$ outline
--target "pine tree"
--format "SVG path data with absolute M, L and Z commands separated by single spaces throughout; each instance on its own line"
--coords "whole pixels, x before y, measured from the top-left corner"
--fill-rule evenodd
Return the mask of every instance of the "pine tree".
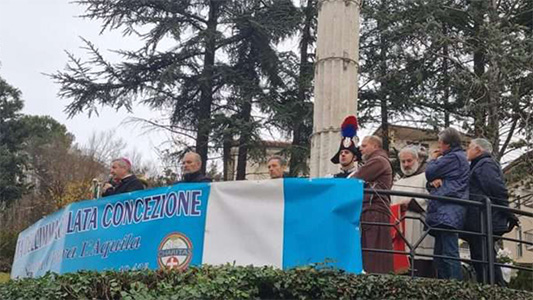
M 85 41 L 92 58 L 84 62 L 70 55 L 70 62 L 65 72 L 58 72 L 51 76 L 61 85 L 60 96 L 72 99 L 66 110 L 71 115 L 86 112 L 90 114 L 98 111 L 98 105 L 130 109 L 135 102 L 145 104 L 154 109 L 170 109 L 171 126 L 191 132 L 195 135 L 195 149 L 200 155 L 203 161 L 207 161 L 210 138 L 218 125 L 213 123 L 225 100 L 224 90 L 227 84 L 228 63 L 224 58 L 226 50 L 242 43 L 259 43 L 263 41 L 245 41 L 257 37 L 246 30 L 232 30 L 253 19 L 252 14 L 264 14 L 275 9 L 276 13 L 267 15 L 269 24 L 266 29 L 272 31 L 290 31 L 290 26 L 284 27 L 287 23 L 286 18 L 291 19 L 291 2 L 287 0 L 280 1 L 180 0 L 85 0 L 75 2 L 86 7 L 86 18 L 103 20 L 103 30 L 123 29 L 124 35 L 135 34 L 146 41 L 144 47 L 135 51 L 118 51 L 123 57 L 123 62 L 116 64 L 109 63 L 92 43 Z M 159 45 L 162 40 L 174 42 L 172 49 L 163 49 Z M 202 166 L 205 172 L 206 162 Z M 257 11 L 252 12 L 247 6 Z M 262 26 L 268 24 L 263 20 Z
M 360 40 L 359 99 L 358 106 L 360 111 L 359 116 L 361 123 L 378 122 L 381 126 L 383 137 L 383 148 L 389 151 L 389 141 L 388 124 L 398 118 L 409 118 L 415 111 L 413 91 L 416 85 L 415 75 L 408 67 L 413 55 L 407 50 L 414 44 L 409 25 L 409 20 L 406 16 L 407 12 L 403 1 L 395 0 L 373 0 L 364 2 L 361 13 L 362 17 Z
M 271 115 L 268 125 L 273 125 L 292 139 L 290 147 L 282 153 L 289 157 L 289 176 L 308 175 L 309 171 L 308 161 L 310 153 L 310 140 L 312 132 L 313 105 L 312 100 L 313 88 L 312 84 L 314 75 L 314 46 L 316 41 L 317 9 L 318 2 L 314 0 L 308 0 L 300 6 L 301 22 L 297 35 L 299 42 L 299 50 L 297 54 L 291 51 L 281 53 L 280 76 L 284 83 L 282 87 L 278 88 L 274 87 L 265 99 L 263 109 Z
M 361 74 L 360 107 L 363 112 L 363 120 L 374 120 L 375 107 L 381 104 L 382 125 L 389 120 L 419 122 L 432 126 L 436 129 L 454 124 L 479 137 L 485 137 L 492 141 L 496 158 L 500 158 L 511 149 L 528 144 L 531 140 L 531 113 L 533 89 L 533 45 L 531 20 L 532 12 L 531 2 L 524 0 L 481 1 L 477 0 L 463 1 L 450 0 L 444 1 L 417 0 L 398 3 L 393 0 L 368 1 L 363 13 L 364 19 L 361 40 Z
M 242 180 L 246 179 L 246 168 L 250 150 L 258 150 L 262 145 L 260 131 L 262 124 L 259 119 L 253 116 L 253 110 L 259 108 L 259 102 L 264 96 L 264 90 L 283 86 L 283 82 L 278 74 L 280 62 L 275 46 L 294 32 L 299 20 L 299 16 L 291 1 L 261 1 L 249 0 L 240 2 L 231 9 L 241 20 L 232 24 L 230 29 L 234 34 L 247 36 L 246 38 L 227 47 L 230 65 L 226 74 L 228 91 L 230 92 L 227 103 L 229 110 L 235 112 L 230 114 L 232 126 L 238 137 L 237 143 L 238 149 L 236 180 Z M 272 20 L 279 20 L 276 24 Z
M 8 84 L 4 79 L 0 78 L 0 206 L 3 206 L 19 199 L 28 188 L 24 181 L 25 177 L 25 172 L 27 159 L 23 152 L 24 143 L 28 134 L 23 125 L 21 119 L 21 111 L 23 107 L 23 102 L 20 97 L 21 95 L 20 91 Z
M 298 89 L 297 98 L 291 105 L 292 117 L 292 126 L 291 130 L 292 140 L 290 151 L 289 172 L 289 176 L 297 176 L 300 174 L 309 175 L 309 170 L 307 162 L 310 155 L 310 142 L 312 130 L 313 107 L 311 100 L 313 86 L 312 85 L 314 74 L 314 63 L 312 51 L 316 41 L 317 7 L 318 4 L 316 0 L 307 0 L 306 5 L 301 8 L 304 17 L 300 32 L 299 59 L 297 89 Z
M 437 86 L 449 88 L 451 98 L 455 103 L 448 112 L 464 120 L 463 128 L 479 137 L 485 137 L 492 142 L 495 156 L 498 160 L 507 152 L 512 140 L 518 136 L 530 141 L 531 124 L 527 121 L 531 116 L 531 108 L 533 92 L 533 41 L 531 37 L 531 21 L 524 21 L 523 15 L 532 15 L 530 1 L 449 1 L 448 5 L 426 1 L 415 1 L 414 5 L 428 15 L 421 23 L 425 28 L 426 41 L 431 41 L 425 51 L 429 55 L 440 57 L 453 67 L 453 72 L 448 72 L 446 82 L 437 82 Z M 443 46 L 450 50 L 446 53 L 438 52 Z M 442 76 L 441 72 L 428 77 L 431 81 L 432 76 Z

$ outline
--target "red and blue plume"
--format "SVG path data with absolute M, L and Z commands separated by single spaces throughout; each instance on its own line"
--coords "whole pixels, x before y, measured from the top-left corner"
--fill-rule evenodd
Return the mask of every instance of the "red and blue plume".
M 358 126 L 357 119 L 355 116 L 352 115 L 345 118 L 341 126 L 341 133 L 343 137 L 353 138 L 353 137 L 357 135 Z

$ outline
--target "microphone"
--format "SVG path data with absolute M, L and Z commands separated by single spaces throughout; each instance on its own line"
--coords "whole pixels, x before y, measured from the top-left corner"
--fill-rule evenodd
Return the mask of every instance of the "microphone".
M 93 178 L 92 183 L 92 197 L 93 199 L 97 199 L 100 198 L 101 190 L 101 185 L 98 179 L 97 178 Z

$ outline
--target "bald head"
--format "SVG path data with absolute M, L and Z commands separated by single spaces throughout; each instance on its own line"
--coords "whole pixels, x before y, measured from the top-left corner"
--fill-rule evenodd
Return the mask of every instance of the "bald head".
M 362 154 L 363 160 L 366 161 L 371 154 L 376 151 L 382 148 L 382 141 L 380 137 L 372 135 L 373 136 L 366 136 L 362 141 L 360 148 L 360 150 Z
M 201 158 L 199 154 L 195 152 L 187 152 L 184 156 L 182 162 L 183 174 L 188 174 L 197 172 L 201 169 L 202 163 Z
M 379 136 L 371 135 L 372 136 L 367 136 L 363 139 L 365 139 L 370 143 L 377 147 L 379 149 L 381 149 L 383 147 L 383 143 L 381 138 Z

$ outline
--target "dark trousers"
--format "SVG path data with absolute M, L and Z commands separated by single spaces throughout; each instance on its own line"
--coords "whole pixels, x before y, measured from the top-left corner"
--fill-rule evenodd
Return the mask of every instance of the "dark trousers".
M 417 277 L 432 278 L 436 278 L 436 273 L 433 260 L 427 259 L 415 259 L 414 262 L 414 267 L 415 271 L 414 275 Z
M 481 236 L 470 236 L 465 239 L 469 245 L 471 259 L 476 260 L 483 260 L 483 253 L 484 249 L 487 249 L 487 245 L 485 241 L 485 244 Z M 481 263 L 472 263 L 476 274 L 476 279 L 478 283 L 488 283 L 489 278 L 488 275 L 488 265 Z M 501 286 L 507 286 L 503 278 L 502 272 L 500 266 L 494 266 L 494 273 L 495 283 Z M 490 250 L 494 252 L 494 257 L 496 257 L 496 249 L 494 244 Z M 487 279 L 484 282 L 484 276 Z M 485 261 L 487 258 L 485 256 Z
M 458 234 L 456 233 L 442 232 L 438 231 L 433 233 L 435 240 L 434 251 L 434 255 L 438 255 L 447 256 L 455 258 L 459 258 Z M 444 258 L 439 258 L 435 257 L 434 260 L 435 266 L 437 270 L 437 277 L 440 279 L 451 279 L 462 280 L 462 275 L 460 260 L 456 260 Z

